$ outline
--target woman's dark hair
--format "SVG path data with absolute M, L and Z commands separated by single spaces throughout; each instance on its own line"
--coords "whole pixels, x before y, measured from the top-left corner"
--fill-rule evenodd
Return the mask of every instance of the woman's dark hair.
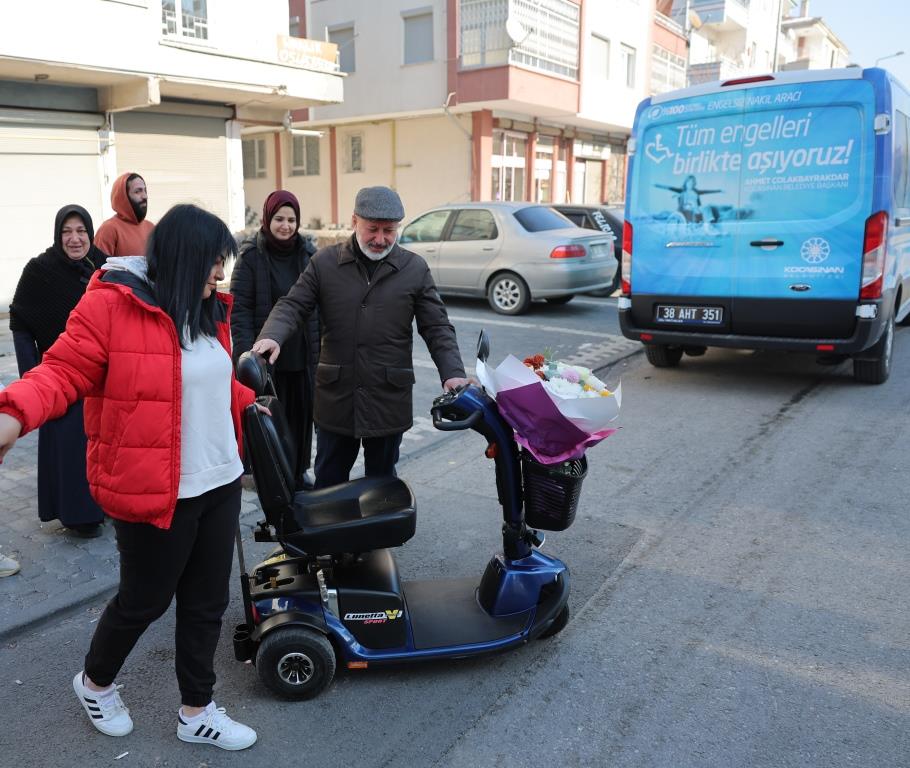
M 216 216 L 194 205 L 180 204 L 171 208 L 160 220 L 150 235 L 147 246 L 148 275 L 154 286 L 154 292 L 159 305 L 173 320 L 182 345 L 195 340 L 202 334 L 215 336 L 219 303 L 214 293 L 207 299 L 202 300 L 202 294 L 213 266 L 222 257 L 226 262 L 236 254 L 237 244 L 224 222 Z

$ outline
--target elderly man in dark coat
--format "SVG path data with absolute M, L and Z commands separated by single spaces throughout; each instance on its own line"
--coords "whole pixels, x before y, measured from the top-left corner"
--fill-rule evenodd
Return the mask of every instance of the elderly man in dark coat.
M 364 448 L 365 472 L 367 476 L 394 475 L 403 433 L 412 426 L 413 346 L 412 324 L 414 319 L 438 370 L 445 390 L 467 384 L 455 334 L 425 261 L 419 255 L 397 246 L 398 227 L 405 214 L 398 193 L 387 187 L 367 187 L 358 192 L 352 219 L 353 235 L 348 241 L 319 250 L 288 294 L 277 302 L 252 349 L 274 363 L 284 342 L 291 337 L 309 315 L 318 308 L 322 331 L 321 353 L 316 372 L 314 416 L 317 425 L 316 488 L 321 488 L 347 481 L 362 441 Z

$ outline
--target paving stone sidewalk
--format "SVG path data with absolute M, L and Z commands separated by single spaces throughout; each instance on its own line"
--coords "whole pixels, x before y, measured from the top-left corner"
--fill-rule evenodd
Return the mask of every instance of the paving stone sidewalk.
M 0 579 L 0 639 L 11 636 L 33 623 L 51 617 L 58 612 L 113 592 L 118 582 L 118 559 L 113 529 L 109 522 L 105 524 L 103 536 L 95 539 L 81 539 L 67 532 L 58 521 L 43 523 L 38 519 L 37 500 L 37 431 L 20 439 L 4 460 L 0 472 L 0 552 L 18 559 L 21 569 L 18 574 Z M 7 315 L 0 315 L 0 381 L 5 385 L 19 377 Z M 241 519 L 247 537 L 258 518 L 259 508 L 255 494 L 244 490 Z

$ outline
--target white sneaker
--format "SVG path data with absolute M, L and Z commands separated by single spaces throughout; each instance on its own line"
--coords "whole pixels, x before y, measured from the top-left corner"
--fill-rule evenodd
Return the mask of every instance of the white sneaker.
M 83 672 L 79 671 L 73 679 L 73 688 L 79 700 L 95 728 L 106 735 L 119 737 L 129 734 L 133 729 L 133 722 L 129 714 L 128 708 L 124 705 L 119 693 L 122 686 L 114 686 L 108 691 L 104 693 L 99 693 L 86 688 L 83 682 Z
M 184 742 L 211 744 L 227 750 L 242 750 L 254 744 L 258 738 L 256 732 L 247 726 L 233 720 L 227 716 L 224 707 L 216 707 L 214 702 L 210 702 L 203 712 L 197 718 L 185 719 L 181 708 L 178 712 L 177 737 Z
M 18 562 L 12 558 L 5 555 L 0 554 L 0 577 L 4 577 L 11 576 L 19 572 L 20 566 Z

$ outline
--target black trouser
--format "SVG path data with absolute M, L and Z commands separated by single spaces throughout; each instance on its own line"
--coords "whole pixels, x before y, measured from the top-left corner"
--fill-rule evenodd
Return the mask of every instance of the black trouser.
M 396 476 L 395 467 L 399 457 L 399 450 L 402 438 L 402 433 L 379 437 L 358 438 L 331 432 L 320 427 L 317 431 L 317 451 L 315 463 L 315 488 L 323 488 L 348 481 L 351 470 L 356 460 L 362 441 L 364 450 L 365 476 Z
M 233 557 L 233 544 L 239 516 L 241 488 L 239 479 L 196 497 L 178 500 L 170 529 L 164 530 L 145 524 L 113 520 L 120 557 L 119 593 L 109 602 L 98 624 L 85 660 L 85 673 L 98 686 L 107 686 L 113 682 L 128 655 L 146 628 L 165 612 L 176 594 L 176 672 L 183 705 L 195 707 L 205 707 L 211 700 L 215 680 L 214 656 L 220 634 L 222 617 L 229 601 L 229 582 Z

